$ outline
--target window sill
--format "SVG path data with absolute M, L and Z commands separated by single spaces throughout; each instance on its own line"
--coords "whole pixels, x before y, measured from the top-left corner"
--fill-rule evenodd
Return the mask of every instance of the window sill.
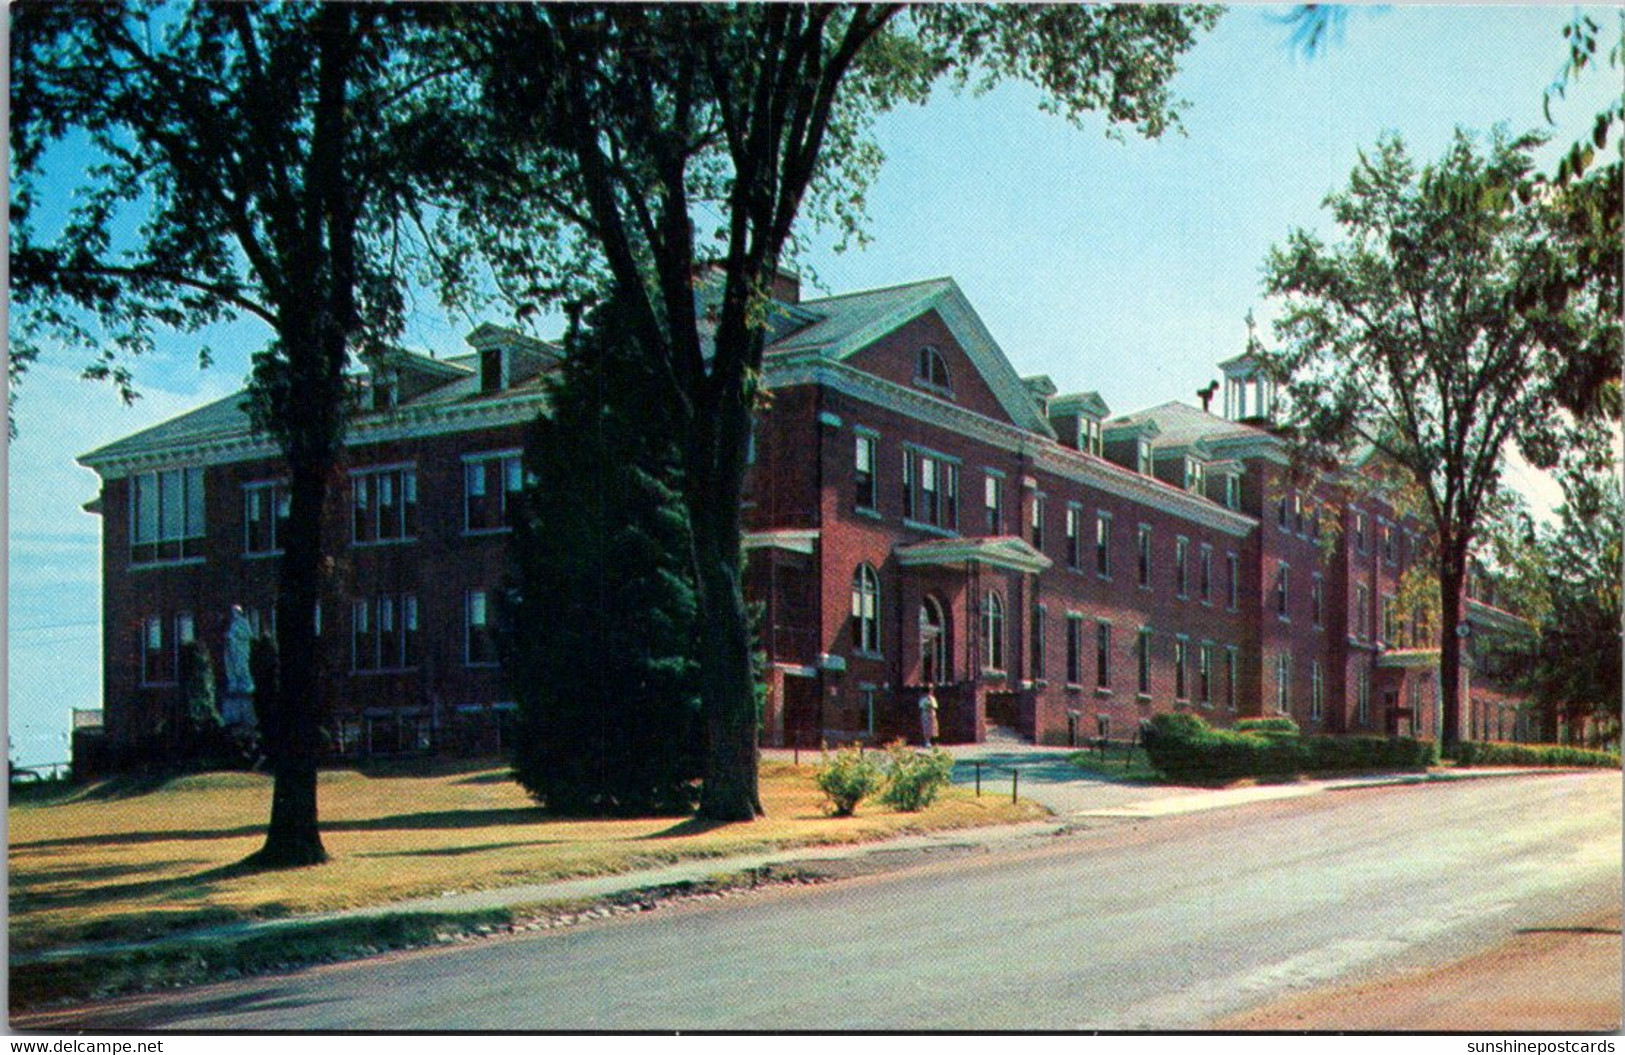
M 245 560 L 254 560 L 281 557 L 285 552 L 279 548 L 275 550 L 257 551 L 245 551 L 242 555 Z
M 854 514 L 871 520 L 880 521 L 884 519 L 883 515 L 877 510 L 871 507 L 861 506 L 856 506 L 852 509 Z
M 958 537 L 958 531 L 938 526 L 904 517 L 903 525 L 908 528 L 943 537 Z
M 1077 683 L 1069 682 L 1064 685 L 1066 691 L 1070 693 L 1081 693 L 1083 690 L 1083 686 Z
M 419 668 L 415 665 L 405 667 L 383 668 L 353 669 L 349 672 L 352 676 L 395 675 L 417 672 Z
M 933 383 L 925 378 L 917 377 L 913 379 L 913 386 L 950 400 L 955 399 L 953 390 Z
M 1048 688 L 1049 683 L 1046 678 L 1040 677 L 1035 679 L 1031 683 L 1031 687 L 1038 689 Z
M 1152 702 L 1152 698 L 1149 693 L 1141 692 L 1136 694 L 1135 699 L 1137 703 L 1148 705 Z
M 1113 695 L 1113 690 L 1108 687 L 1097 686 L 1094 690 L 1094 695 L 1098 698 L 1111 698 Z
M 498 527 L 482 528 L 465 528 L 462 533 L 464 537 L 475 537 L 511 534 L 513 529 L 511 525 L 503 525 Z
M 206 563 L 206 556 L 193 557 L 141 562 L 133 562 L 128 565 L 129 571 L 145 571 L 158 568 L 179 567 L 199 565 Z
M 179 684 L 178 681 L 172 680 L 168 681 L 142 682 L 137 686 L 142 689 L 161 689 L 174 688 Z
M 1108 573 L 1101 573 L 1097 571 L 1096 576 L 1100 581 L 1107 582 L 1112 582 L 1112 576 Z
M 492 661 L 465 661 L 465 667 L 475 669 L 500 669 L 500 662 L 494 660 Z
M 852 658 L 874 661 L 882 661 L 884 657 L 883 653 L 876 651 L 870 651 L 858 649 L 854 649 L 851 653 Z
M 352 548 L 369 548 L 413 544 L 419 541 L 417 536 L 410 537 L 382 539 L 363 541 L 352 540 L 351 544 Z

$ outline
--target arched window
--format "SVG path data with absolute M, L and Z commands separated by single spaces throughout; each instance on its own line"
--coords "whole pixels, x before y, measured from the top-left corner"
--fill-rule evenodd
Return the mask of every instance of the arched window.
M 940 352 L 931 345 L 920 348 L 916 380 L 932 387 L 944 390 L 951 389 L 947 366 Z
M 995 671 L 1004 671 L 1004 612 L 1002 600 L 996 592 L 989 591 L 985 597 L 982 618 L 983 641 L 982 646 L 984 669 Z
M 878 575 L 869 564 L 860 564 L 855 572 L 852 585 L 852 644 L 855 651 L 878 654 L 880 650 L 879 626 L 878 615 L 880 609 Z
M 951 671 L 948 666 L 949 650 L 947 623 L 941 606 L 935 598 L 927 597 L 919 609 L 919 622 L 922 674 L 922 681 L 927 684 L 941 684 L 951 681 Z

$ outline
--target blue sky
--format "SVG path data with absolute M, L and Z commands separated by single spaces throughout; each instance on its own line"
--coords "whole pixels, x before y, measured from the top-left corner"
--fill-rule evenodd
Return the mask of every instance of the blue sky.
M 1193 395 L 1244 342 L 1247 310 L 1267 321 L 1271 308 L 1259 293 L 1260 266 L 1268 249 L 1296 226 L 1325 229 L 1321 200 L 1344 183 L 1360 152 L 1389 130 L 1401 133 L 1420 159 L 1439 155 L 1455 127 L 1544 128 L 1540 98 L 1566 56 L 1560 30 L 1574 9 L 1562 6 L 1394 7 L 1353 12 L 1342 40 L 1312 61 L 1291 53 L 1276 8 L 1234 7 L 1188 56 L 1175 86 L 1189 104 L 1185 136 L 1112 142 L 1094 121 L 1079 129 L 1037 111 L 1032 90 L 1013 85 L 979 98 L 939 91 L 928 105 L 882 117 L 877 132 L 889 159 L 869 196 L 871 245 L 839 256 L 816 238 L 805 262 L 831 293 L 943 275 L 953 275 L 1021 374 L 1049 373 L 1063 391 L 1097 389 L 1117 413 Z M 264 329 L 246 323 L 201 336 L 179 336 L 133 366 L 144 398 L 125 409 L 110 388 L 77 379 L 84 357 L 68 353 L 35 366 L 22 387 L 18 438 L 9 448 L 8 718 L 14 756 L 31 762 L 64 760 L 69 708 L 100 706 L 99 519 L 80 510 L 97 491 L 96 475 L 73 464 L 73 456 L 237 389 Z M 1619 76 L 1605 68 L 1590 73 L 1557 109 L 1551 158 L 1583 132 Z M 425 302 L 415 316 L 409 344 L 455 354 L 476 320 L 445 318 Z M 1551 493 L 1534 473 L 1515 467 L 1508 479 L 1540 501 Z M 216 365 L 199 372 L 195 353 L 207 343 Z M 1594 9 L 1593 16 L 1611 28 L 1612 9 Z

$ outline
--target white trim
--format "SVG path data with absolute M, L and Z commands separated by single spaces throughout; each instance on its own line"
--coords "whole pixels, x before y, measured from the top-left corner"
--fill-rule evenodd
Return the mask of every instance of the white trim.
M 823 425 L 839 429 L 842 425 L 842 419 L 834 413 L 829 411 L 820 411 L 818 418 L 818 422 Z
M 814 548 L 820 537 L 820 529 L 781 529 L 746 533 L 741 540 L 742 549 L 746 551 L 761 549 L 774 549 L 807 555 L 813 554 Z

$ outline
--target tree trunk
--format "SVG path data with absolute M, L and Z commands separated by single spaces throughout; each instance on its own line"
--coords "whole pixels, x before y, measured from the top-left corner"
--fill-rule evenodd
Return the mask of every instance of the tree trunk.
M 1441 699 L 1439 740 L 1442 749 L 1447 750 L 1460 742 L 1461 712 L 1461 662 L 1463 641 L 1458 632 L 1463 616 L 1462 588 L 1466 577 L 1467 550 L 1465 546 L 1442 547 L 1439 581 L 1441 622 L 1440 633 L 1440 687 Z
M 700 816 L 719 821 L 751 820 L 763 813 L 758 791 L 757 709 L 749 623 L 741 582 L 739 505 L 736 497 L 731 503 L 705 497 L 705 491 L 688 490 L 702 630 L 699 645 L 701 699 L 705 722 L 705 757 Z
M 255 867 L 279 868 L 317 864 L 327 860 L 318 825 L 317 786 L 320 710 L 320 665 L 311 658 L 318 655 L 313 619 L 321 579 L 322 523 L 330 459 L 293 458 L 290 467 L 290 512 L 279 572 L 276 634 L 280 664 L 274 740 L 270 745 L 274 776 L 273 802 L 265 845 L 246 862 Z

